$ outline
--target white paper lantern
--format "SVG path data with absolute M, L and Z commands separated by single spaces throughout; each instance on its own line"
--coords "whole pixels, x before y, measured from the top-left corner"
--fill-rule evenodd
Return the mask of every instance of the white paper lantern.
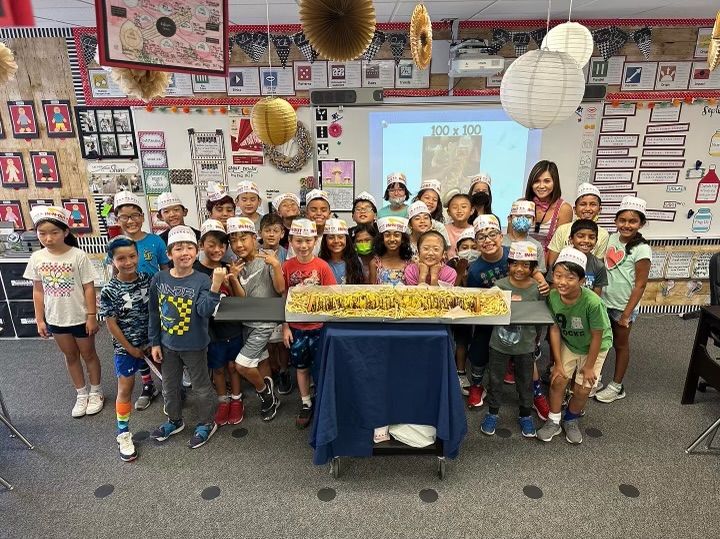
M 562 122 L 573 114 L 582 100 L 584 94 L 585 84 L 583 71 L 568 54 L 540 49 L 527 52 L 512 63 L 503 77 L 500 92 L 502 106 L 506 113 L 517 122 L 529 128 L 545 128 L 555 123 Z
M 581 69 L 587 64 L 594 50 L 594 42 L 591 32 L 584 26 L 575 22 L 567 22 L 554 27 L 547 34 L 543 40 L 541 48 L 546 48 L 552 51 L 564 52 L 570 55 L 578 64 Z

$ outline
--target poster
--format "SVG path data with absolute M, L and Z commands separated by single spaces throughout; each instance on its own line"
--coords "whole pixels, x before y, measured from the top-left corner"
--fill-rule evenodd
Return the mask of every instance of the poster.
M 668 254 L 665 271 L 665 278 L 670 279 L 690 279 L 692 262 L 694 255 L 693 251 L 673 251 Z
M 192 159 L 204 158 L 217 159 L 224 159 L 224 148 L 222 130 L 211 132 L 197 132 L 193 130 L 189 130 L 191 155 Z
M 430 69 L 420 69 L 415 65 L 413 60 L 409 59 L 401 59 L 399 63 L 396 67 L 396 77 L 395 86 L 398 88 L 430 88 Z
M 717 69 L 712 71 L 708 67 L 707 62 L 704 61 L 700 62 L 693 62 L 691 71 L 691 75 L 689 85 L 689 89 L 693 90 L 700 89 L 720 89 L 720 70 Z
M 330 198 L 330 206 L 333 211 L 352 211 L 353 207 L 355 179 L 355 160 L 336 160 L 320 161 L 321 188 L 327 192 Z
M 642 170 L 639 171 L 637 183 L 640 185 L 643 184 L 677 184 L 679 179 L 679 170 Z
M 89 215 L 88 203 L 86 199 L 63 199 L 62 202 L 63 207 L 70 212 L 70 217 L 69 221 L 71 231 L 75 233 L 88 233 L 92 231 L 91 221 Z
M 133 132 L 133 123 L 130 108 L 88 107 L 75 107 L 82 156 L 84 159 L 123 158 L 132 159 L 137 157 L 137 150 Z
M 166 97 L 182 97 L 193 96 L 192 81 L 192 76 L 188 74 L 175 73 L 171 73 L 171 79 L 165 93 Z
M 328 71 L 327 62 L 323 61 L 316 61 L 313 63 L 301 61 L 295 61 L 293 65 L 295 89 L 300 90 L 304 90 L 316 88 L 328 88 Z
M 122 190 L 126 190 L 136 193 L 142 193 L 142 184 L 139 177 L 139 166 L 133 162 L 109 162 L 99 162 L 89 163 L 87 168 L 90 191 L 95 194 L 103 194 L 112 195 Z
M 192 75 L 192 89 L 193 93 L 226 93 L 226 80 L 225 76 L 220 77 L 216 76 L 202 75 Z
M 125 98 L 127 96 L 120 88 L 111 76 L 109 71 L 101 68 L 96 69 L 88 69 L 88 81 L 93 98 L 101 99 L 106 98 Z
M 228 74 L 227 87 L 227 91 L 228 95 L 247 95 L 256 96 L 260 95 L 260 80 L 258 67 L 231 67 Z
M 14 230 L 24 230 L 26 229 L 21 207 L 19 200 L 2 200 L 0 203 L 0 221 L 12 223 Z
M 606 60 L 602 57 L 592 57 L 588 65 L 588 76 L 587 83 L 592 84 L 619 85 L 622 83 L 623 71 L 626 56 L 613 56 Z
M 166 169 L 143 169 L 143 176 L 145 187 L 145 192 L 148 194 L 158 194 L 171 191 L 170 178 L 169 170 L 165 168 Z
M 36 152 L 32 151 L 30 155 L 31 162 L 35 186 L 39 188 L 59 188 L 61 184 L 60 172 L 58 168 L 57 155 L 55 152 Z
M 295 95 L 295 91 L 293 75 L 293 70 L 288 68 L 276 67 L 271 68 L 267 67 L 259 67 L 260 87 L 260 91 L 261 95 Z
M 598 141 L 598 147 L 637 147 L 639 142 L 639 134 L 619 134 L 615 135 L 605 134 L 600 134 Z
M 22 155 L 21 153 L 9 152 L 0 154 L 0 185 L 4 188 L 23 188 L 28 186 Z
M 30 101 L 8 101 L 8 107 L 10 115 L 11 125 L 11 130 L 14 138 L 25 139 L 39 138 L 39 129 L 34 104 Z
M 657 72 L 655 86 L 655 90 L 663 91 L 674 90 L 680 90 L 687 89 L 691 73 L 692 62 L 668 61 L 663 62 L 659 62 Z
M 694 55 L 695 58 L 708 58 L 708 51 L 712 35 L 713 28 L 709 27 L 699 28 L 698 31 Z
M 333 61 L 329 61 L 327 65 L 328 79 L 328 87 L 333 88 L 357 88 L 362 86 L 362 65 L 361 61 L 339 62 Z
M 231 157 L 233 165 L 264 165 L 263 144 L 254 132 L 249 117 L 251 110 L 250 108 L 244 108 L 239 113 L 233 112 L 230 115 L 230 127 Z
M 47 136 L 51 138 L 66 138 L 75 136 L 72 119 L 70 104 L 69 100 L 42 100 L 43 111 L 47 128 Z
M 164 131 L 138 131 L 138 142 L 140 150 L 155 149 L 165 149 L 165 135 Z
M 679 103 L 677 107 L 673 106 L 663 107 L 655 107 L 651 110 L 649 122 L 653 123 L 662 123 L 679 122 L 683 104 Z
M 395 83 L 395 64 L 394 60 L 375 60 L 371 61 L 362 61 L 362 87 L 393 88 Z
M 656 62 L 625 62 L 623 70 L 623 77 L 621 83 L 621 90 L 654 90 L 658 63 Z

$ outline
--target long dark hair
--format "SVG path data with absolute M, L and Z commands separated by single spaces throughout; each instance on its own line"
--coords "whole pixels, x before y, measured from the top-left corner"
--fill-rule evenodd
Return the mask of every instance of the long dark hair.
M 639 231 L 638 231 L 633 239 L 625 244 L 625 251 L 627 255 L 630 255 L 633 248 L 636 246 L 643 244 L 648 244 L 648 242 Z M 619 215 L 625 211 L 631 211 L 639 217 L 640 222 L 643 227 L 647 223 L 646 217 L 643 213 L 633 210 L 623 210 L 616 213 L 615 218 L 616 220 Z
M 370 223 L 362 223 L 358 224 L 350 229 L 350 236 L 353 242 L 355 242 L 355 238 L 359 232 L 367 232 L 374 239 L 379 233 L 377 226 L 377 223 L 374 221 Z
M 407 261 L 411 260 L 413 255 L 408 234 L 403 233 L 399 250 L 399 255 L 401 259 Z M 384 243 L 384 233 L 378 233 L 373 240 L 373 249 L 375 254 L 380 257 L 384 256 L 387 252 L 387 248 Z
M 64 243 L 69 246 L 79 248 L 79 244 L 77 239 L 70 230 L 68 225 L 54 219 L 43 219 L 34 224 L 36 229 L 40 224 L 44 222 L 48 222 L 54 225 L 62 230 L 63 232 L 68 231 L 68 234 L 64 238 Z
M 535 196 L 533 189 L 533 184 L 539 176 L 546 172 L 550 174 L 553 180 L 553 191 L 552 189 L 550 205 L 562 197 L 559 175 L 557 166 L 554 162 L 546 160 L 542 160 L 534 165 L 529 174 L 525 195 L 525 199 L 529 201 L 533 200 Z
M 342 256 L 346 269 L 345 279 L 347 284 L 365 284 L 365 279 L 362 264 L 356 252 L 353 240 L 348 236 L 346 241 L 346 245 L 343 251 Z M 331 260 L 331 254 L 327 242 L 327 235 L 323 235 L 320 248 L 319 257 L 328 262 Z
M 470 199 L 471 205 L 473 205 L 473 210 L 468 220 L 469 225 L 473 225 L 474 221 L 479 214 L 472 202 L 472 198 L 473 194 L 472 191 L 474 186 L 471 186 L 469 190 L 467 195 Z M 489 199 L 487 204 L 484 207 L 484 214 L 492 214 L 492 189 L 490 185 L 488 185 L 488 190 L 487 194 Z
M 400 182 L 392 182 L 394 183 L 398 183 L 403 187 L 405 194 L 405 202 L 409 199 L 411 194 L 409 190 L 406 185 Z M 383 197 L 385 201 L 389 201 L 389 193 L 390 185 L 388 185 L 384 193 L 384 197 Z
M 430 213 L 431 219 L 439 222 L 443 222 L 443 210 L 440 195 L 438 195 L 438 201 L 436 207 L 434 211 Z M 418 194 L 414 197 L 413 201 L 419 201 L 423 193 L 427 191 L 433 191 L 437 196 L 437 192 L 433 189 L 425 189 L 418 192 Z

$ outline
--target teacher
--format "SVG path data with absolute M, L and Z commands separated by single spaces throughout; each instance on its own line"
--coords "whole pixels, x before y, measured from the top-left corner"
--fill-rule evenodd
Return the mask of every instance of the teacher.
M 526 188 L 525 199 L 535 203 L 535 213 L 534 226 L 530 231 L 530 235 L 542 245 L 546 258 L 548 246 L 558 226 L 572 222 L 573 212 L 572 206 L 562 199 L 558 168 L 554 162 L 542 160 L 535 165 L 530 172 Z

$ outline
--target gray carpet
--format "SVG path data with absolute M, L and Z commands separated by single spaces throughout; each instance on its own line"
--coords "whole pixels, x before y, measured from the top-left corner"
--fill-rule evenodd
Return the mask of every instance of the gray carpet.
M 107 404 L 98 416 L 74 419 L 69 414 L 75 397 L 56 347 L 49 341 L 0 341 L 0 384 L 16 426 L 38 447 L 30 452 L 0 424 L 0 474 L 16 486 L 14 492 L 0 490 L 0 537 L 138 537 L 155 534 L 183 537 L 460 537 L 571 537 L 602 533 L 606 537 L 696 537 L 716 535 L 720 514 L 720 462 L 717 456 L 687 456 L 683 449 L 720 414 L 720 396 L 713 390 L 698 394 L 697 404 L 683 407 L 679 402 L 696 324 L 673 317 L 644 316 L 637 322 L 632 335 L 633 359 L 626 383 L 627 399 L 608 405 L 591 402 L 582 423 L 586 436 L 582 446 L 571 446 L 560 437 L 547 444 L 521 438 L 512 407 L 502 409 L 500 427 L 509 430 L 510 437 L 487 437 L 478 431 L 484 410 L 468 412 L 470 430 L 457 461 L 448 462 L 446 480 L 437 480 L 435 457 L 383 457 L 343 460 L 342 476 L 335 481 L 324 467 L 313 467 L 306 432 L 298 432 L 293 424 L 298 393 L 285 397 L 277 417 L 270 425 L 259 421 L 257 399 L 249 398 L 245 421 L 237 427 L 222 427 L 206 447 L 191 451 L 184 445 L 191 433 L 186 431 L 160 446 L 148 439 L 139 444 L 140 458 L 132 464 L 119 461 L 114 436 L 114 384 L 109 338 L 104 330 L 98 340 Z M 132 413 L 132 432 L 150 431 L 164 419 L 158 401 L 145 411 Z M 438 494 L 435 502 L 423 502 L 419 493 L 429 488 Z M 188 407 L 185 419 L 195 420 Z

